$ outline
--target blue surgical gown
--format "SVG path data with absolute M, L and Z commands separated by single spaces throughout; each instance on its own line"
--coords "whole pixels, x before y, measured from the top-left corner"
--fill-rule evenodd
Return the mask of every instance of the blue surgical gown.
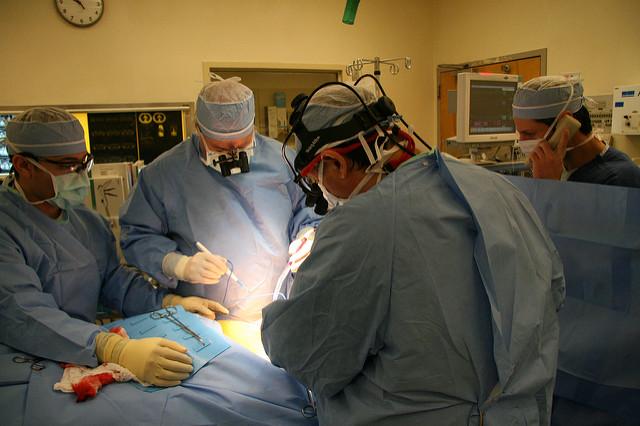
M 548 425 L 558 350 L 558 309 L 564 299 L 564 280 L 559 255 L 525 196 L 501 176 L 475 166 L 443 158 L 438 151 L 406 163 L 371 190 L 329 213 L 319 226 L 312 251 L 295 278 L 290 300 L 274 302 L 263 309 L 262 340 L 270 359 L 312 388 L 318 398 L 320 424 L 457 425 L 476 424 L 493 425 Z
M 568 179 L 569 181 L 589 183 L 595 183 L 604 185 L 623 186 L 627 187 L 640 188 L 640 167 L 633 162 L 626 154 L 612 147 L 608 147 L 604 153 L 596 157 L 591 161 L 573 172 Z
M 233 316 L 250 321 L 260 319 L 261 308 L 271 301 L 277 280 L 288 263 L 288 244 L 302 227 L 315 225 L 319 219 L 311 209 L 305 207 L 304 194 L 293 181 L 291 173 L 282 160 L 280 143 L 256 133 L 254 155 L 250 163 L 250 172 L 226 177 L 203 164 L 199 157 L 199 139 L 195 135 L 162 155 L 142 170 L 135 189 L 120 213 L 121 245 L 126 260 L 152 275 L 164 286 L 175 289 L 178 294 L 200 296 L 219 301 L 228 308 Z M 225 274 L 218 285 L 196 285 L 180 282 L 165 275 L 162 270 L 162 260 L 168 253 L 176 251 L 189 256 L 197 253 L 197 240 L 214 253 L 229 259 L 236 274 L 249 288 L 242 288 Z
M 567 301 L 559 316 L 561 332 L 553 418 L 554 425 L 638 425 L 640 398 L 640 280 L 640 189 L 516 177 L 508 177 L 528 197 L 557 247 L 563 262 L 567 289 Z
M 51 219 L 26 201 L 13 189 L 3 186 L 0 190 L 0 289 L 0 343 L 30 354 L 57 361 L 96 366 L 95 337 L 100 328 L 94 323 L 99 302 L 128 316 L 158 309 L 166 292 L 154 290 L 140 275 L 120 265 L 116 250 L 115 239 L 107 222 L 95 212 L 83 206 L 67 210 L 61 220 Z
M 281 369 L 245 349 L 227 338 L 231 347 L 209 362 L 194 375 L 183 381 L 181 385 L 147 393 L 131 383 L 113 383 L 102 388 L 95 398 L 77 404 L 74 395 L 53 390 L 53 385 L 61 379 L 64 370 L 56 362 L 40 361 L 46 367 L 39 371 L 33 371 L 28 363 L 18 364 L 12 358 L 22 354 L 3 348 L 0 344 L 0 412 L 2 416 L 2 426 L 111 425 L 135 426 L 142 425 L 191 426 L 317 426 L 317 418 L 309 416 L 311 405 L 304 387 Z

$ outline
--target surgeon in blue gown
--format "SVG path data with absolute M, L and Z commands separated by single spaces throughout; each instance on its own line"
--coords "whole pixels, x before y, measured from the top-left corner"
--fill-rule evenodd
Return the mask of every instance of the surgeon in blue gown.
M 526 197 L 500 175 L 451 159 L 437 151 L 416 156 L 392 170 L 396 150 L 411 136 L 388 131 L 394 122 L 376 112 L 382 103 L 368 90 L 355 86 L 362 101 L 344 86 L 331 85 L 312 95 L 294 131 L 302 146 L 294 165 L 311 183 L 317 184 L 331 209 L 318 227 L 312 252 L 296 275 L 289 300 L 275 301 L 263 310 L 262 336 L 265 349 L 273 363 L 284 368 L 313 390 L 318 399 L 319 424 L 380 425 L 549 425 L 558 351 L 558 311 L 564 299 L 564 280 L 559 255 Z M 358 129 L 358 123 L 371 122 L 361 102 L 366 103 L 376 120 Z M 350 128 L 355 130 L 350 136 L 344 133 Z
M 141 380 L 161 386 L 176 385 L 192 371 L 191 360 L 183 346 L 165 339 L 123 339 L 115 334 L 102 332 L 94 323 L 99 302 L 126 315 L 133 315 L 177 304 L 214 318 L 214 310 L 226 312 L 225 308 L 213 301 L 200 298 L 182 298 L 153 289 L 139 274 L 120 266 L 115 248 L 115 241 L 107 222 L 96 213 L 82 205 L 89 188 L 88 170 L 93 162 L 85 147 L 84 132 L 77 119 L 65 111 L 55 108 L 34 108 L 17 116 L 7 125 L 7 142 L 14 169 L 0 190 L 0 272 L 3 278 L 0 283 L 0 343 L 36 356 L 64 362 L 95 366 L 100 362 L 114 362 L 125 366 Z
M 624 153 L 608 145 L 597 137 L 593 132 L 590 114 L 585 105 L 584 89 L 581 81 L 563 76 L 542 76 L 530 80 L 517 90 L 513 103 L 513 117 L 519 136 L 519 145 L 530 161 L 533 178 L 569 181 L 640 188 L 640 168 Z M 548 142 L 554 132 L 555 127 L 566 115 L 579 121 L 579 129 L 571 138 L 568 134 L 560 135 L 559 142 L 555 150 Z
M 217 300 L 229 308 L 233 318 L 249 321 L 259 321 L 262 307 L 271 301 L 278 278 L 288 265 L 290 244 L 314 227 L 319 219 L 305 204 L 304 194 L 293 181 L 291 173 L 281 161 L 281 144 L 254 131 L 255 110 L 253 93 L 236 78 L 223 80 L 218 78 L 201 90 L 196 103 L 196 132 L 189 138 L 161 156 L 141 171 L 136 188 L 120 212 L 121 246 L 127 261 L 152 275 L 162 285 L 181 295 L 197 295 Z
M 0 354 L 0 409 L 3 425 L 106 424 L 314 424 L 315 420 L 303 417 L 300 410 L 309 404 L 305 389 L 284 372 L 229 341 L 232 346 L 191 377 L 192 362 L 182 345 L 167 339 L 124 339 L 95 325 L 98 302 L 129 316 L 179 304 L 187 310 L 212 318 L 226 309 L 214 301 L 196 297 L 182 297 L 154 288 L 139 274 L 120 265 L 113 235 L 107 222 L 96 213 L 82 205 L 88 190 L 87 172 L 93 159 L 86 151 L 83 129 L 77 119 L 65 111 L 55 108 L 33 108 L 17 116 L 7 125 L 7 142 L 14 169 L 0 189 Z M 74 397 L 53 390 L 53 384 L 61 379 L 63 371 L 58 362 L 95 366 L 100 362 L 115 362 L 129 369 L 141 380 L 160 386 L 174 386 L 149 394 L 129 384 L 113 384 L 104 388 L 94 400 L 76 405 Z M 31 363 L 16 363 L 23 358 L 39 359 L 44 369 L 32 369 Z

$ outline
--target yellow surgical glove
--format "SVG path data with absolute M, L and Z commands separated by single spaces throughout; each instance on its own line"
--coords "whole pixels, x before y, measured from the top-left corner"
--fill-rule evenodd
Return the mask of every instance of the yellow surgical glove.
M 177 385 L 189 376 L 193 369 L 191 357 L 186 354 L 187 349 L 174 341 L 162 338 L 126 339 L 114 333 L 100 332 L 96 337 L 96 356 L 100 362 L 111 362 L 116 363 L 128 369 L 142 382 L 164 387 Z
M 169 294 L 164 296 L 162 304 L 163 308 L 180 305 L 188 312 L 192 312 L 213 320 L 215 319 L 215 311 L 227 314 L 230 312 L 222 305 L 212 300 L 195 296 L 184 297 L 173 294 Z

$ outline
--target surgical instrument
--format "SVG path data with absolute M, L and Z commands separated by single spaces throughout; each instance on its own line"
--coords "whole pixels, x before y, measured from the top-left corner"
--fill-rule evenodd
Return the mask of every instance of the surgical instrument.
M 164 312 L 160 311 L 151 312 L 150 316 L 152 319 L 157 320 L 165 318 L 172 322 L 179 327 L 184 331 L 196 339 L 204 347 L 208 345 L 202 338 L 202 337 L 195 332 L 176 317 L 177 309 L 174 307 L 168 307 L 164 308 Z
M 46 368 L 46 366 L 40 362 L 44 359 L 36 357 L 31 357 L 24 355 L 13 356 L 13 362 L 21 364 L 24 363 L 31 363 L 31 369 L 35 371 L 40 371 Z
M 227 261 L 227 268 L 225 272 L 225 275 L 227 275 L 238 283 L 241 287 L 246 289 L 247 287 L 235 274 L 228 265 L 228 259 Z M 196 242 L 196 247 L 201 251 L 208 254 L 212 255 L 212 254 L 202 243 L 198 242 Z

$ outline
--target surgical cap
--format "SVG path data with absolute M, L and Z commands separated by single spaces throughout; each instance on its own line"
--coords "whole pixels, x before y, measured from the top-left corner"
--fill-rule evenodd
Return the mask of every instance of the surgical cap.
M 344 86 L 338 85 L 331 85 L 317 91 L 310 100 L 303 114 L 302 121 L 305 127 L 310 131 L 314 131 L 325 128 L 339 125 L 349 120 L 355 114 L 364 108 L 363 104 L 353 92 Z M 355 86 L 354 88 L 362 98 L 367 105 L 376 101 L 376 95 L 371 91 L 361 86 Z
M 68 155 L 80 153 L 86 151 L 86 147 L 83 128 L 77 119 L 65 110 L 53 107 L 36 107 L 23 112 L 7 123 L 6 131 L 6 140 L 9 154 L 24 153 L 29 153 L 39 157 Z
M 366 105 L 374 103 L 377 99 L 374 92 L 361 86 L 352 87 L 361 97 L 362 101 L 349 88 L 337 84 L 324 87 L 313 94 L 302 114 L 301 121 L 307 131 L 313 132 L 341 125 L 349 121 L 356 114 L 364 109 L 363 100 Z M 319 151 L 350 141 L 362 130 L 367 131 L 368 129 L 360 128 L 361 124 L 354 126 L 352 135 L 350 129 L 343 130 L 337 141 L 335 135 L 325 135 L 301 140 L 298 132 L 304 133 L 302 129 L 294 130 L 296 138 L 296 150 L 297 154 L 294 164 L 296 169 L 300 170 L 308 165 Z
M 513 102 L 513 117 L 523 119 L 543 119 L 554 118 L 564 110 L 574 113 L 578 111 L 583 104 L 583 87 L 580 81 L 576 79 L 572 79 L 562 76 L 541 76 L 528 81 L 521 86 L 516 92 Z M 573 94 L 570 92 L 573 86 Z M 567 106 L 570 95 L 571 99 Z
M 253 130 L 255 114 L 254 94 L 249 88 L 239 82 L 239 78 L 235 77 L 225 80 L 215 76 L 218 80 L 207 85 L 201 90 L 196 102 L 196 118 L 199 129 L 205 136 L 214 140 L 223 141 L 241 138 L 250 134 Z

